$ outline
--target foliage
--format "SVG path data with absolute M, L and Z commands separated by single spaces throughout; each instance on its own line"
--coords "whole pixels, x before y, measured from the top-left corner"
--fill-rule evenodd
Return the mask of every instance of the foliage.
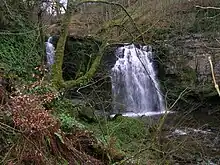
M 40 38 L 38 29 L 38 25 L 35 23 L 39 20 L 35 18 L 37 18 L 38 8 L 40 1 L 36 1 L 28 0 L 24 1 L 10 0 L 3 0 L 0 6 L 0 49 L 1 49 L 0 54 L 0 65 L 2 64 L 7 66 L 7 70 L 14 78 L 16 74 L 16 76 L 27 81 L 31 80 L 32 82 L 33 78 L 32 75 L 38 73 L 34 68 L 38 66 L 42 63 L 42 52 L 39 48 L 41 47 L 39 42 Z
M 23 78 L 27 80 L 33 80 L 32 75 L 37 73 L 35 69 L 35 67 L 39 66 L 41 62 L 41 57 L 39 53 L 38 52 L 38 45 L 36 41 L 37 39 L 35 34 L 34 33 L 29 35 L 28 34 L 22 35 L 10 35 L 4 34 L 6 35 L 1 35 L 0 42 L 0 50 L 1 48 L 0 57 L 0 62 L 7 66 L 8 70 L 17 75 L 18 77 Z
M 0 6 L 0 29 L 9 30 L 19 30 L 23 28 L 27 25 L 29 25 L 30 21 L 28 19 L 28 15 L 31 14 L 27 11 L 30 10 L 28 7 L 32 7 L 28 5 L 28 1 L 26 5 L 25 4 L 23 1 L 8 0 L 8 1 L 3 0 L 3 1 Z
M 49 109 L 53 109 L 53 115 L 57 117 L 60 120 L 61 124 L 61 129 L 66 132 L 71 132 L 75 130 L 76 129 L 85 129 L 85 126 L 79 122 L 78 121 L 78 111 L 79 111 L 81 107 L 77 105 L 74 105 L 72 101 L 65 98 L 59 97 L 56 99 L 54 99 L 51 103 L 44 105 Z
M 48 129 L 51 125 L 52 126 L 56 125 L 56 121 L 43 106 L 43 104 L 47 102 L 51 102 L 56 96 L 56 94 L 50 93 L 49 93 L 45 95 L 25 95 L 17 96 L 12 98 L 9 103 L 12 110 L 13 121 L 16 127 L 20 127 L 22 131 L 30 133 L 31 132 L 37 132 L 44 129 Z
M 0 149 L 2 163 L 7 164 L 96 164 L 109 164 L 109 162 L 120 161 L 125 155 L 118 150 L 124 150 L 127 156 L 135 156 L 139 154 L 146 163 L 151 156 L 153 160 L 151 164 L 171 164 L 171 162 L 188 160 L 192 162 L 199 150 L 195 146 L 192 153 L 186 150 L 193 148 L 190 141 L 189 146 L 185 146 L 185 139 L 179 140 L 165 135 L 166 141 L 161 140 L 164 135 L 154 134 L 161 137 L 151 137 L 144 123 L 139 119 L 117 116 L 107 121 L 103 118 L 89 124 L 79 120 L 80 112 L 88 115 L 93 114 L 96 107 L 90 107 L 73 104 L 71 100 L 63 98 L 62 93 L 57 97 L 56 89 L 69 88 L 87 85 L 96 73 L 108 42 L 113 44 L 126 41 L 131 42 L 138 41 L 143 42 L 147 41 L 154 44 L 155 40 L 165 41 L 174 35 L 178 36 L 189 32 L 214 31 L 219 31 L 218 10 L 193 10 L 194 1 L 190 2 L 172 0 L 159 2 L 155 1 L 141 0 L 135 2 L 131 1 L 79 1 L 79 6 L 83 4 L 82 8 L 94 10 L 90 3 L 102 3 L 103 8 L 97 5 L 102 12 L 97 12 L 98 18 L 103 17 L 100 13 L 105 14 L 104 20 L 110 19 L 104 30 L 95 22 L 95 18 L 82 23 L 103 34 L 101 39 L 105 42 L 92 44 L 86 39 L 85 43 L 77 41 L 72 49 L 68 50 L 69 56 L 65 59 L 64 55 L 66 40 L 72 12 L 77 15 L 77 11 L 71 10 L 67 11 L 61 24 L 61 35 L 57 48 L 57 63 L 53 67 L 53 88 L 47 81 L 43 81 L 44 71 L 34 68 L 41 64 L 43 60 L 39 51 L 44 52 L 43 48 L 39 50 L 39 45 L 44 44 L 42 32 L 38 37 L 38 30 L 43 28 L 36 28 L 34 24 L 38 13 L 38 1 L 28 0 L 24 1 L 10 0 L 4 0 L 0 7 L 0 27 L 1 31 L 0 46 L 0 65 L 6 72 L 26 80 L 26 84 L 30 80 L 40 80 L 33 84 L 28 84 L 11 95 L 9 101 L 4 106 L 0 105 L 0 148 L 3 146 L 4 151 Z M 176 88 L 171 89 L 177 99 L 182 86 L 181 81 L 186 87 L 196 81 L 196 73 L 187 68 L 182 70 L 167 87 L 178 85 Z M 99 85 L 95 86 L 96 82 L 83 88 L 89 93 L 86 99 L 95 100 L 93 105 L 100 104 L 105 111 L 104 100 L 93 98 L 104 95 Z M 163 49 L 163 59 L 167 58 L 168 50 Z M 71 70 L 69 75 L 62 74 L 67 71 Z M 141 152 L 147 150 L 146 154 L 141 156 Z M 70 61 L 75 61 L 69 65 L 65 65 Z M 64 65 L 74 67 L 66 69 Z M 152 128 L 153 134 L 158 128 Z M 120 6 L 121 10 L 112 8 Z M 87 17 L 83 10 L 82 16 Z M 90 130 L 94 130 L 95 137 Z M 9 117 L 9 122 L 4 120 Z M 42 43 L 38 43 L 39 37 Z M 95 16 L 88 11 L 89 15 Z M 91 37 L 92 43 L 95 39 Z M 204 94 L 205 89 L 201 89 Z M 73 71 L 77 74 L 72 75 Z M 180 148 L 179 153 L 176 151 Z
M 3 107 L 3 111 L 8 111 L 12 113 L 12 125 L 8 126 L 7 124 L 1 123 L 0 128 L 0 132 L 4 130 L 6 133 L 11 135 L 15 130 L 16 138 L 9 138 L 12 140 L 11 145 L 6 146 L 5 142 L 1 145 L 7 149 L 1 162 L 1 163 L 5 164 L 9 163 L 21 164 L 19 163 L 28 164 L 56 164 L 59 162 L 67 162 L 73 164 L 80 163 L 85 164 L 95 164 L 99 165 L 103 164 L 104 160 L 99 157 L 96 158 L 94 152 L 90 151 L 91 148 L 95 149 L 97 146 L 100 150 L 98 151 L 102 152 L 103 148 L 93 136 L 89 133 L 87 131 L 75 130 L 72 135 L 65 135 L 61 128 L 66 128 L 68 129 L 73 126 L 78 126 L 82 128 L 83 126 L 71 117 L 64 114 L 59 115 L 61 120 L 62 120 L 61 127 L 59 121 L 52 115 L 50 110 L 46 109 L 44 106 L 46 102 L 51 102 L 57 95 L 52 93 L 48 93 L 43 95 L 31 94 L 22 94 L 12 97 L 8 103 L 8 104 Z M 0 140 L 6 136 L 2 135 Z M 5 129 L 9 127 L 9 130 Z
M 32 94 L 37 94 L 42 95 L 50 92 L 54 92 L 57 90 L 54 89 L 49 85 L 48 84 L 44 85 L 39 85 L 39 81 L 38 83 L 36 83 L 33 87 L 28 89 L 28 90 L 25 91 L 25 93 Z
M 85 126 L 79 122 L 74 118 L 69 115 L 70 114 L 61 113 L 59 116 L 59 118 L 61 122 L 61 127 L 63 131 L 67 132 L 71 132 L 73 129 L 74 128 L 81 129 L 85 129 Z
M 129 153 L 136 151 L 141 147 L 143 142 L 146 137 L 147 139 L 147 130 L 142 121 L 138 119 L 126 117 L 119 116 L 115 119 L 113 119 L 109 121 L 102 121 L 101 120 L 99 124 L 92 124 L 88 125 L 89 128 L 94 131 L 96 135 L 101 141 L 107 145 L 112 138 L 115 139 L 116 146 L 120 149 Z
M 65 98 L 59 97 L 56 99 L 55 99 L 50 103 L 46 105 L 48 108 L 49 109 L 53 109 L 53 114 L 58 117 L 62 114 L 66 114 L 68 116 L 75 118 L 77 118 L 78 114 L 78 109 L 79 107 L 73 104 L 71 100 Z

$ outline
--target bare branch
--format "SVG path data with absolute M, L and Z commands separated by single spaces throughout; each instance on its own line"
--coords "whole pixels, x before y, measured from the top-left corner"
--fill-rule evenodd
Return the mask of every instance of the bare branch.
M 215 85 L 216 90 L 220 97 L 220 92 L 218 84 L 216 82 L 214 71 L 213 64 L 212 63 L 211 56 L 209 56 L 208 59 L 210 63 L 211 71 L 214 85 Z
M 145 45 L 145 41 L 143 36 L 140 30 L 136 24 L 132 17 L 128 12 L 124 6 L 118 3 L 105 1 L 98 0 L 94 1 L 89 0 L 85 0 L 85 1 L 80 2 L 75 6 L 76 8 L 82 5 L 82 4 L 89 3 L 96 3 L 101 4 L 99 3 L 104 4 L 110 5 L 117 6 L 123 10 L 129 18 L 137 32 L 139 33 L 139 36 L 135 39 L 138 39 L 140 36 L 142 41 Z
M 220 10 L 220 7 L 207 6 L 207 7 L 197 5 L 197 6 L 194 7 L 204 9 L 209 9 Z

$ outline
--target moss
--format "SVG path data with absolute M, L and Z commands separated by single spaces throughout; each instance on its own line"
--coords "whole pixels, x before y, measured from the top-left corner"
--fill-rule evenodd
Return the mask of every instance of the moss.
M 101 45 L 101 42 L 97 41 L 96 39 L 91 37 L 85 38 L 80 38 L 68 37 L 67 39 L 67 34 L 63 34 L 58 38 L 54 39 L 57 40 L 57 45 L 55 40 L 56 50 L 56 59 L 54 64 L 52 68 L 52 82 L 53 86 L 59 90 L 59 89 L 66 88 L 70 88 L 87 84 L 91 79 L 95 73 L 99 65 L 103 55 L 103 49 L 105 49 L 105 45 Z M 66 33 L 66 31 L 62 32 Z
M 60 116 L 58 115 L 65 113 L 63 114 L 70 115 L 72 117 L 73 117 L 77 118 L 78 116 L 78 110 L 79 106 L 78 105 L 74 105 L 71 100 L 65 99 L 66 98 L 62 98 L 60 99 L 56 99 L 51 102 L 51 103 L 46 105 L 46 106 L 48 109 L 52 109 L 54 110 L 53 113 L 55 116 Z
M 147 130 L 143 122 L 139 119 L 120 116 L 119 115 L 116 119 L 109 121 L 104 121 L 106 120 L 100 121 L 100 123 L 99 124 L 95 123 L 87 125 L 88 128 L 93 131 L 96 136 L 97 137 L 104 143 L 108 142 L 111 138 L 115 139 L 115 144 L 117 147 L 119 149 L 127 152 L 127 154 L 131 154 L 134 152 L 138 152 L 139 149 L 144 146 L 143 140 L 144 142 L 147 137 Z
M 134 118 L 125 117 L 121 116 L 118 116 L 114 121 L 110 122 L 109 121 L 108 128 L 110 133 L 115 136 L 123 142 L 128 142 L 133 139 L 140 139 L 145 137 L 146 135 L 146 128 L 144 127 L 144 123 L 138 119 Z
M 70 88 L 76 86 L 81 86 L 85 85 L 91 80 L 95 73 L 99 65 L 102 58 L 102 55 L 97 55 L 96 59 L 93 62 L 89 70 L 90 71 L 85 72 L 87 73 L 81 77 L 77 78 L 79 79 L 74 80 L 70 80 L 65 82 L 65 88 Z
M 59 89 L 63 88 L 64 83 L 62 71 L 63 60 L 65 48 L 66 40 L 68 33 L 68 28 L 70 23 L 71 17 L 72 12 L 71 11 L 69 8 L 69 2 L 67 5 L 68 8 L 64 16 L 63 21 L 61 27 L 61 34 L 57 43 L 55 57 L 55 62 L 52 67 L 52 83 L 55 88 Z

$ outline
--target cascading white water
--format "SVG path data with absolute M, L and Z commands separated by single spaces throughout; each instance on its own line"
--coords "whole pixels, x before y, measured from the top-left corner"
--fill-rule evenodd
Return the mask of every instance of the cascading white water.
M 114 66 L 111 71 L 112 90 L 113 98 L 113 108 L 116 113 L 121 113 L 127 116 L 146 115 L 161 114 L 164 110 L 164 105 L 156 75 L 153 64 L 152 51 L 150 47 L 145 46 L 141 46 L 138 48 L 133 44 L 131 45 L 124 46 L 117 49 L 115 55 L 116 53 L 117 60 Z
M 49 37 L 47 42 L 46 43 L 46 52 L 47 62 L 47 66 L 50 70 L 51 65 L 54 63 L 55 49 L 55 48 L 52 43 L 53 38 L 51 37 Z

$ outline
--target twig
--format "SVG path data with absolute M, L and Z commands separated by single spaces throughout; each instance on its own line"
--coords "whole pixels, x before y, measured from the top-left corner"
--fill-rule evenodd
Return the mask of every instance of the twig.
M 128 157 L 120 162 L 119 161 L 119 165 L 123 165 L 124 164 L 128 161 L 133 159 L 134 158 L 145 151 L 149 150 L 151 147 L 151 146 L 148 147 L 140 150 L 132 156 Z
M 0 127 L 7 127 L 9 132 L 9 130 L 11 130 L 15 131 L 17 133 L 23 133 L 23 132 L 12 127 L 8 125 L 1 122 L 0 123 Z
M 124 12 L 128 17 L 133 25 L 133 26 L 138 33 L 139 33 L 139 38 L 140 36 L 142 41 L 145 45 L 145 41 L 143 36 L 142 33 L 138 27 L 136 23 L 132 17 L 124 6 L 118 3 L 105 1 L 101 0 L 91 1 L 93 0 L 85 0 L 81 2 L 80 2 L 75 6 L 76 8 L 83 4 L 88 3 L 103 4 L 111 5 L 116 6 L 122 9 Z
M 181 98 L 185 93 L 185 92 L 188 88 L 188 87 L 184 89 L 180 94 L 173 104 L 171 105 L 169 109 L 172 109 Z
M 207 7 L 197 5 L 197 6 L 194 7 L 204 9 L 209 9 L 220 10 L 220 8 L 218 7 L 209 6 Z
M 211 57 L 210 55 L 208 58 L 210 64 L 212 76 L 214 85 L 219 96 L 220 96 L 220 92 L 218 84 L 216 82 L 214 71 L 212 62 Z
M 133 42 L 137 40 L 137 39 L 141 37 L 150 30 L 155 27 L 155 25 L 161 20 L 159 19 L 151 25 L 147 30 L 143 32 L 135 38 L 134 37 Z
M 42 28 L 46 28 L 50 26 L 44 26 L 44 27 L 33 29 L 35 30 L 31 30 L 22 32 L 12 32 L 4 31 L 0 31 L 0 35 L 24 35 L 32 33 L 37 31 L 41 29 Z
M 10 154 L 11 154 L 12 149 L 19 143 L 19 139 L 17 142 L 18 143 L 13 143 L 13 144 L 3 158 L 0 163 L 5 163 L 6 160 L 9 155 Z

